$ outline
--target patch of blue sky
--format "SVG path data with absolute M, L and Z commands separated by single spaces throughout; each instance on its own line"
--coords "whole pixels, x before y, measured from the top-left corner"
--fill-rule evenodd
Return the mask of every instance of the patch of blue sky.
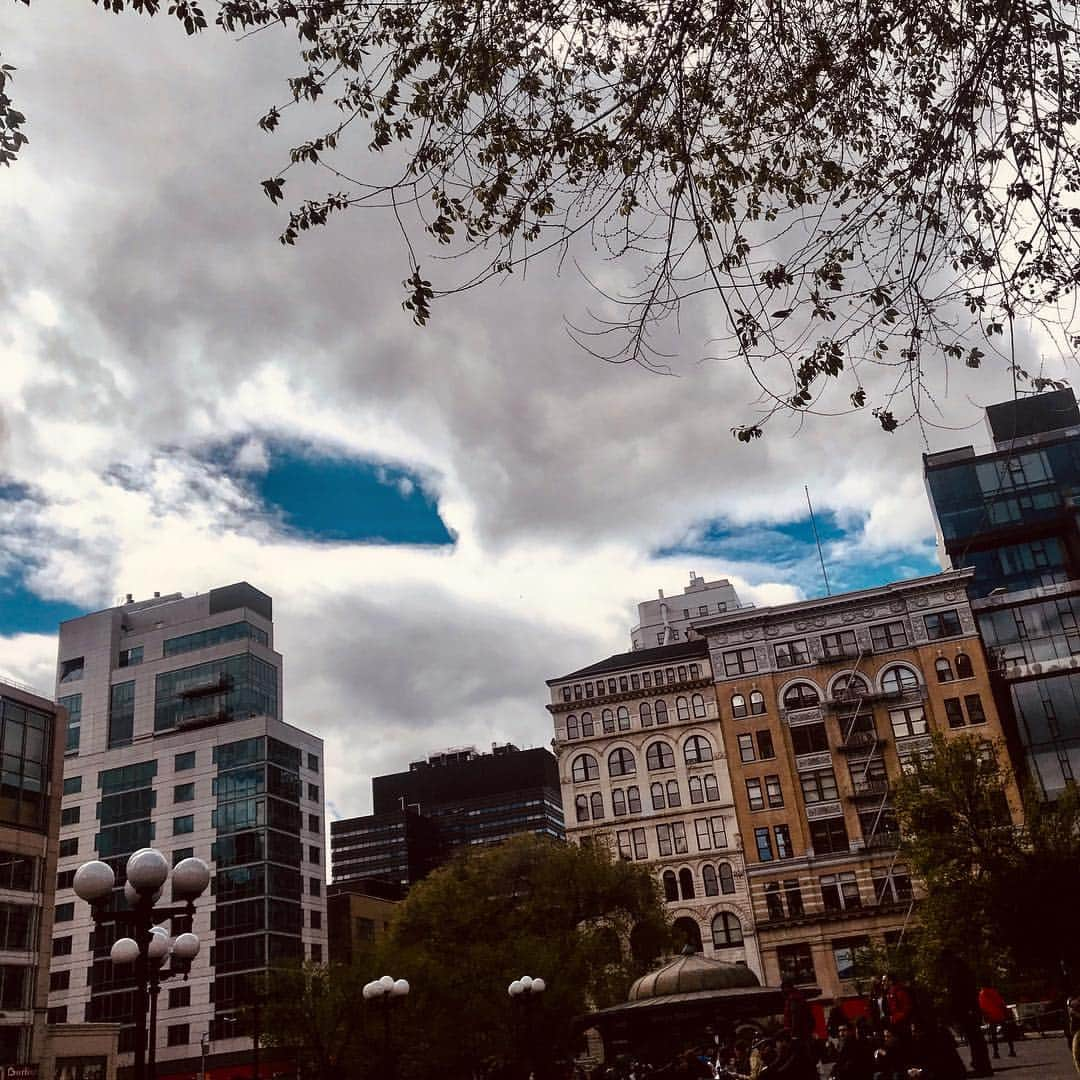
M 437 505 L 414 472 L 365 460 L 321 453 L 317 449 L 298 444 L 275 442 L 268 445 L 268 468 L 249 472 L 246 480 L 272 513 L 277 513 L 290 532 L 308 539 L 327 542 L 355 542 L 412 545 L 450 545 L 455 539 L 439 515 Z
M 50 600 L 38 596 L 13 574 L 0 578 L 0 635 L 11 635 L 19 633 L 55 633 L 60 622 L 85 614 L 83 610 L 66 602 Z
M 782 524 L 732 526 L 722 521 L 713 521 L 694 531 L 683 541 L 657 552 L 658 556 L 709 556 L 728 563 L 753 581 L 778 580 L 796 585 L 810 598 L 825 595 L 825 588 L 812 525 L 808 515 L 795 521 Z M 864 523 L 824 512 L 814 514 L 832 593 L 875 587 L 890 582 L 937 572 L 940 568 L 930 545 L 923 550 L 898 549 L 893 552 L 866 552 L 855 543 Z

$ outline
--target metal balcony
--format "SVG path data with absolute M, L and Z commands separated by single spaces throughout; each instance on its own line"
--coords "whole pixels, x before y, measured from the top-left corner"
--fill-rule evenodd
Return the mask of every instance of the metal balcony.
M 855 782 L 853 786 L 853 791 L 850 797 L 853 801 L 878 800 L 887 795 L 890 789 L 889 779 L 882 778 Z
M 855 732 L 844 741 L 839 748 L 843 752 L 850 753 L 871 750 L 877 745 L 886 743 L 874 732 Z

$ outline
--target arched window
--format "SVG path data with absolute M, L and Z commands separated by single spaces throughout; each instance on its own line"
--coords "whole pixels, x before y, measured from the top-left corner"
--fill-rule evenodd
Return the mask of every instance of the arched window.
M 696 764 L 713 761 L 713 752 L 710 743 L 703 736 L 695 735 L 687 739 L 684 744 L 684 757 L 687 764 Z
M 679 871 L 679 882 L 681 898 L 687 900 L 695 898 L 695 891 L 692 871 L 688 868 L 684 868 Z
M 745 697 L 741 694 L 734 694 L 731 699 L 731 709 L 733 717 L 737 719 L 748 716 L 746 701 Z
M 699 804 L 704 802 L 704 794 L 702 786 L 702 781 L 700 776 L 693 776 L 689 778 L 689 788 L 691 804 Z
M 895 665 L 886 669 L 882 677 L 881 682 L 883 691 L 887 693 L 896 693 L 916 689 L 919 685 L 917 676 L 911 668 L 899 665 Z
M 627 788 L 627 805 L 629 813 L 641 813 L 641 802 L 639 788 L 636 786 L 631 786 Z
M 583 737 L 589 737 L 593 736 L 595 732 L 593 720 L 591 713 L 586 712 L 581 715 L 581 728 Z
M 632 753 L 627 748 L 617 748 L 610 753 L 608 759 L 609 775 L 613 777 L 636 774 L 636 763 Z
M 603 798 L 600 792 L 593 792 L 591 796 L 591 812 L 593 820 L 600 820 L 604 818 L 605 814 Z
M 665 768 L 673 768 L 675 763 L 673 751 L 668 744 L 658 741 L 653 743 L 648 747 L 646 757 L 648 770 L 653 770 Z
M 705 896 L 715 896 L 719 894 L 719 889 L 716 871 L 712 865 L 706 864 L 703 868 L 702 873 L 704 892 Z
M 665 808 L 666 804 L 663 784 L 654 781 L 650 788 L 652 806 L 654 810 Z
M 578 719 L 576 715 L 571 714 L 567 718 L 566 724 L 567 738 L 571 740 L 576 739 L 580 737 L 580 729 Z
M 938 682 L 941 683 L 951 682 L 954 678 L 952 668 L 948 659 L 941 657 L 935 663 L 935 670 Z
M 685 697 L 681 696 L 676 699 L 676 706 L 677 716 L 679 720 L 688 720 L 690 717 L 690 708 L 688 700 Z
M 762 692 L 756 690 L 751 692 L 749 696 L 750 710 L 750 715 L 763 715 L 766 711 L 766 707 L 765 698 Z
M 611 734 L 615 732 L 615 728 L 614 715 L 611 709 L 604 709 L 602 712 L 602 729 L 605 734 Z
M 667 781 L 667 798 L 669 807 L 676 807 L 681 806 L 681 796 L 678 781 L 674 779 Z
M 639 707 L 639 719 L 641 727 L 651 727 L 653 723 L 653 717 L 651 705 L 647 702 L 643 702 Z
M 574 760 L 572 766 L 572 778 L 576 783 L 599 779 L 599 768 L 597 760 L 591 754 L 580 754 Z
M 735 885 L 733 873 L 730 864 L 726 863 L 719 863 L 717 869 L 721 893 L 727 895 L 735 894 Z
M 818 690 L 809 683 L 796 683 L 788 688 L 783 695 L 783 702 L 785 709 L 794 710 L 810 707 L 818 704 L 820 700 Z
M 707 801 L 719 801 L 720 795 L 717 778 L 714 774 L 709 774 L 704 777 L 705 796 Z
M 958 679 L 965 679 L 973 677 L 973 669 L 971 661 L 967 654 L 959 653 L 955 659 L 956 674 Z
M 613 815 L 617 817 L 626 815 L 627 811 L 625 792 L 621 789 L 613 789 L 612 794 L 612 801 Z
M 743 944 L 743 935 L 740 921 L 737 916 L 729 912 L 721 912 L 713 919 L 712 926 L 713 945 L 716 949 L 735 947 Z
M 668 710 L 666 702 L 662 699 L 656 701 L 654 707 L 656 725 L 663 725 L 668 723 Z
M 677 901 L 679 897 L 677 879 L 673 871 L 668 870 L 664 872 L 662 880 L 664 890 L 665 900 L 669 902 Z
M 617 725 L 619 731 L 627 731 L 631 728 L 629 709 L 623 705 L 617 708 Z
M 700 927 L 694 918 L 682 917 L 675 920 L 672 927 L 672 943 L 676 952 L 681 952 L 688 944 L 695 953 L 703 953 L 703 946 Z
M 704 698 L 701 694 L 693 694 L 691 700 L 693 714 L 695 718 L 705 718 L 707 714 Z
M 588 796 L 583 794 L 576 796 L 575 803 L 576 818 L 577 822 L 584 822 L 589 820 L 589 801 Z
M 869 694 L 869 688 L 865 679 L 858 674 L 851 673 L 837 677 L 833 684 L 832 695 L 834 699 L 845 700 L 854 700 Z

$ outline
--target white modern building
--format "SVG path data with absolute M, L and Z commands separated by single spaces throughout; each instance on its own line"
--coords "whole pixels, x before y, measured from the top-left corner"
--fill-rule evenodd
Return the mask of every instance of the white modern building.
M 695 622 L 709 622 L 717 616 L 743 607 L 734 588 L 726 578 L 708 582 L 691 571 L 689 585 L 685 587 L 681 597 L 665 597 L 663 590 L 658 590 L 658 598 L 638 604 L 638 624 L 631 629 L 632 649 L 637 650 L 648 649 L 690 640 L 695 636 L 693 629 Z
M 602 844 L 623 860 L 645 863 L 656 875 L 674 924 L 677 942 L 724 961 L 747 964 L 760 978 L 761 965 L 723 736 L 721 731 L 708 648 L 704 640 L 695 640 L 619 654 L 548 682 L 567 838 L 573 844 Z M 629 945 L 636 954 L 650 946 L 631 935 Z
M 56 696 L 68 715 L 51 974 L 50 1017 L 71 1022 L 130 1022 L 135 996 L 132 974 L 112 966 L 108 949 L 118 934 L 112 926 L 95 932 L 89 908 L 70 889 L 74 872 L 81 863 L 98 857 L 113 866 L 120 887 L 128 855 L 142 846 L 156 846 L 174 863 L 193 855 L 205 860 L 213 872 L 211 889 L 198 901 L 193 928 L 173 919 L 173 934 L 192 928 L 203 944 L 188 979 L 165 981 L 160 992 L 155 1048 L 159 1076 L 199 1073 L 202 1042 L 208 1043 L 207 1069 L 227 1067 L 231 1076 L 250 1075 L 251 1033 L 236 1017 L 250 997 L 253 978 L 273 963 L 293 959 L 326 960 L 323 753 L 322 740 L 283 721 L 282 657 L 274 648 L 271 598 L 244 582 L 186 598 L 176 594 L 123 604 L 61 624 Z M 121 1031 L 121 1065 L 131 1062 L 134 1027 Z M 282 1071 L 264 1050 L 263 1074 Z

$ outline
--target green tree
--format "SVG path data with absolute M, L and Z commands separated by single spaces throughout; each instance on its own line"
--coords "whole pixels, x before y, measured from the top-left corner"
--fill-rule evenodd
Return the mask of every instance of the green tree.
M 630 981 L 646 968 L 632 957 L 627 943 L 633 928 L 643 928 L 657 941 L 666 939 L 668 923 L 655 878 L 645 867 L 613 860 L 605 850 L 557 844 L 527 835 L 481 851 L 467 851 L 411 889 L 378 949 L 378 967 L 370 970 L 369 979 L 386 973 L 409 980 L 412 990 L 405 1000 L 391 1003 L 396 1055 L 404 1075 L 427 1076 L 436 1061 L 440 1077 L 467 1077 L 484 1061 L 552 1060 L 572 1049 L 572 1020 L 591 1009 L 624 1000 Z M 535 1000 L 512 1000 L 507 992 L 510 982 L 524 974 L 544 978 L 548 988 Z M 368 1004 L 360 1007 L 370 1012 L 383 1006 Z
M 282 101 L 268 108 L 259 125 L 273 133 L 287 108 L 310 109 L 310 124 L 262 188 L 275 203 L 287 198 L 295 170 L 321 170 L 329 192 L 294 205 L 280 239 L 287 244 L 349 209 L 370 207 L 395 216 L 403 231 L 404 308 L 423 325 L 434 299 L 546 260 L 554 268 L 579 253 L 613 260 L 595 320 L 577 329 L 578 341 L 600 356 L 662 367 L 665 333 L 688 303 L 706 303 L 717 357 L 745 362 L 762 389 L 761 409 L 733 432 L 749 442 L 775 410 L 836 409 L 820 395 L 845 376 L 841 401 L 870 411 L 886 432 L 919 411 L 924 370 L 952 362 L 978 368 L 989 352 L 1011 359 L 1015 323 L 1043 317 L 1071 352 L 1068 316 L 1080 254 L 1080 157 L 1074 129 L 1080 112 L 1080 15 L 1063 0 L 954 0 L 932 5 L 905 0 L 817 0 L 797 5 L 784 0 L 438 0 L 222 0 L 215 21 L 230 34 L 280 26 L 298 35 L 299 60 Z M 0 100 L 0 160 L 11 160 L 23 143 L 22 115 Z M 420 265 L 424 245 L 466 256 L 459 269 L 440 261 L 441 281 L 426 279 Z M 175 0 L 168 8 L 191 34 L 207 25 L 197 0 Z M 99 0 L 109 10 L 158 11 L 158 0 Z

